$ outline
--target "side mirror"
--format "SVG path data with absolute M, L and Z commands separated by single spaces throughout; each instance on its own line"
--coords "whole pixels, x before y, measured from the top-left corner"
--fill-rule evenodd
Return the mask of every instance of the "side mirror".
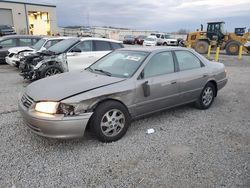
M 73 48 L 71 52 L 81 53 L 81 50 L 78 48 Z
M 148 83 L 148 81 L 147 81 L 143 83 L 142 86 L 144 94 L 144 97 L 146 97 L 150 96 L 150 87 Z
M 0 50 L 1 49 L 4 47 L 0 46 Z

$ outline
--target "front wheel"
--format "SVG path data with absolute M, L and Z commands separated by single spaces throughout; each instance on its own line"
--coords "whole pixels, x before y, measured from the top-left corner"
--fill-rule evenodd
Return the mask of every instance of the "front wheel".
M 197 108 L 202 109 L 208 109 L 212 104 L 214 100 L 215 96 L 215 87 L 212 83 L 208 83 L 203 89 L 198 100 L 197 100 L 195 104 Z
M 103 142 L 109 142 L 116 141 L 123 137 L 125 134 L 131 122 L 131 119 L 129 114 L 125 106 L 118 102 L 114 101 L 108 101 L 101 103 L 95 110 L 93 115 L 90 121 L 90 126 L 95 135 L 96 135 L 97 139 Z
M 62 73 L 63 71 L 59 66 L 55 65 L 51 65 L 46 67 L 41 71 L 41 78 L 49 77 L 54 75 Z
M 201 40 L 197 42 L 195 46 L 195 50 L 199 53 L 201 54 L 205 54 L 209 51 L 208 50 L 209 45 L 207 41 L 206 41 Z

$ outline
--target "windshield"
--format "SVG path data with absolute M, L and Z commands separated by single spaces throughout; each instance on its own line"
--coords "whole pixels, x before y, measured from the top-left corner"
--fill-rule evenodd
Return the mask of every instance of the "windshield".
M 156 38 L 146 38 L 145 41 L 156 41 Z
M 111 53 L 98 61 L 92 65 L 88 68 L 87 69 L 96 73 L 105 74 L 109 76 L 111 76 L 123 78 L 127 78 L 132 76 L 136 71 L 142 63 L 148 54 L 147 52 L 131 51 L 116 51 L 112 53 Z
M 133 36 L 128 35 L 123 38 L 130 39 L 134 38 L 134 36 Z
M 221 24 L 221 33 L 225 34 L 224 25 L 226 24 L 222 23 Z
M 67 39 L 57 43 L 48 49 L 48 50 L 56 53 L 57 54 L 64 53 L 71 47 L 80 40 L 76 38 L 70 38 L 72 39 Z
M 33 47 L 36 51 L 40 50 L 43 45 L 46 41 L 45 39 L 40 39 Z
M 159 38 L 161 37 L 161 34 L 156 34 L 156 37 Z
M 170 35 L 165 35 L 166 40 L 167 39 L 171 39 Z

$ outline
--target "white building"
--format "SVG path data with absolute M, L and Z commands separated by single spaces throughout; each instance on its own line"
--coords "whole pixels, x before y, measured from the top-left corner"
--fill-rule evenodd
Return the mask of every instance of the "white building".
M 103 27 L 99 27 L 93 26 L 95 27 L 85 28 L 81 27 L 71 28 L 68 27 L 64 28 L 59 28 L 59 31 L 60 35 L 73 36 L 79 36 L 83 35 L 84 36 L 88 35 L 96 37 L 103 37 L 112 39 L 117 40 L 123 40 L 125 35 L 131 35 L 136 36 L 143 35 L 147 36 L 151 34 L 151 33 L 155 33 L 157 31 L 145 30 L 137 30 L 131 29 L 115 28 Z
M 58 32 L 63 36 L 84 36 L 103 37 L 121 41 L 123 40 L 125 35 L 131 35 L 136 36 L 143 35 L 148 36 L 152 33 L 158 33 L 158 31 L 148 30 L 140 30 L 130 29 L 116 28 L 102 27 L 98 27 L 94 26 L 94 27 L 87 28 L 81 27 L 71 27 L 59 28 Z M 177 39 L 180 38 L 185 40 L 187 35 L 183 34 L 170 33 L 172 37 Z
M 13 26 L 17 34 L 21 34 L 42 35 L 48 35 L 57 34 L 56 6 L 55 5 L 36 3 L 31 3 L 16 1 L 1 0 L 0 3 L 0 25 L 9 25 Z

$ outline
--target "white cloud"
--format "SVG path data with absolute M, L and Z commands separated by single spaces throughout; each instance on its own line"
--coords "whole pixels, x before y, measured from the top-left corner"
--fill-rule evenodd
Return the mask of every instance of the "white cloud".
M 60 25 L 80 25 L 87 24 L 87 17 L 89 17 L 90 23 L 93 25 L 106 25 L 122 27 L 144 28 L 151 29 L 158 29 L 171 27 L 172 28 L 181 28 L 183 24 L 192 29 L 192 25 L 210 20 L 215 20 L 233 17 L 241 17 L 250 20 L 250 1 L 248 0 L 173 0 L 124 0 L 120 1 L 114 0 L 73 0 L 75 1 L 67 0 L 43 0 L 46 2 L 57 4 L 58 19 Z M 33 2 L 41 2 L 37 0 L 29 0 Z M 238 22 L 242 22 L 241 18 Z

